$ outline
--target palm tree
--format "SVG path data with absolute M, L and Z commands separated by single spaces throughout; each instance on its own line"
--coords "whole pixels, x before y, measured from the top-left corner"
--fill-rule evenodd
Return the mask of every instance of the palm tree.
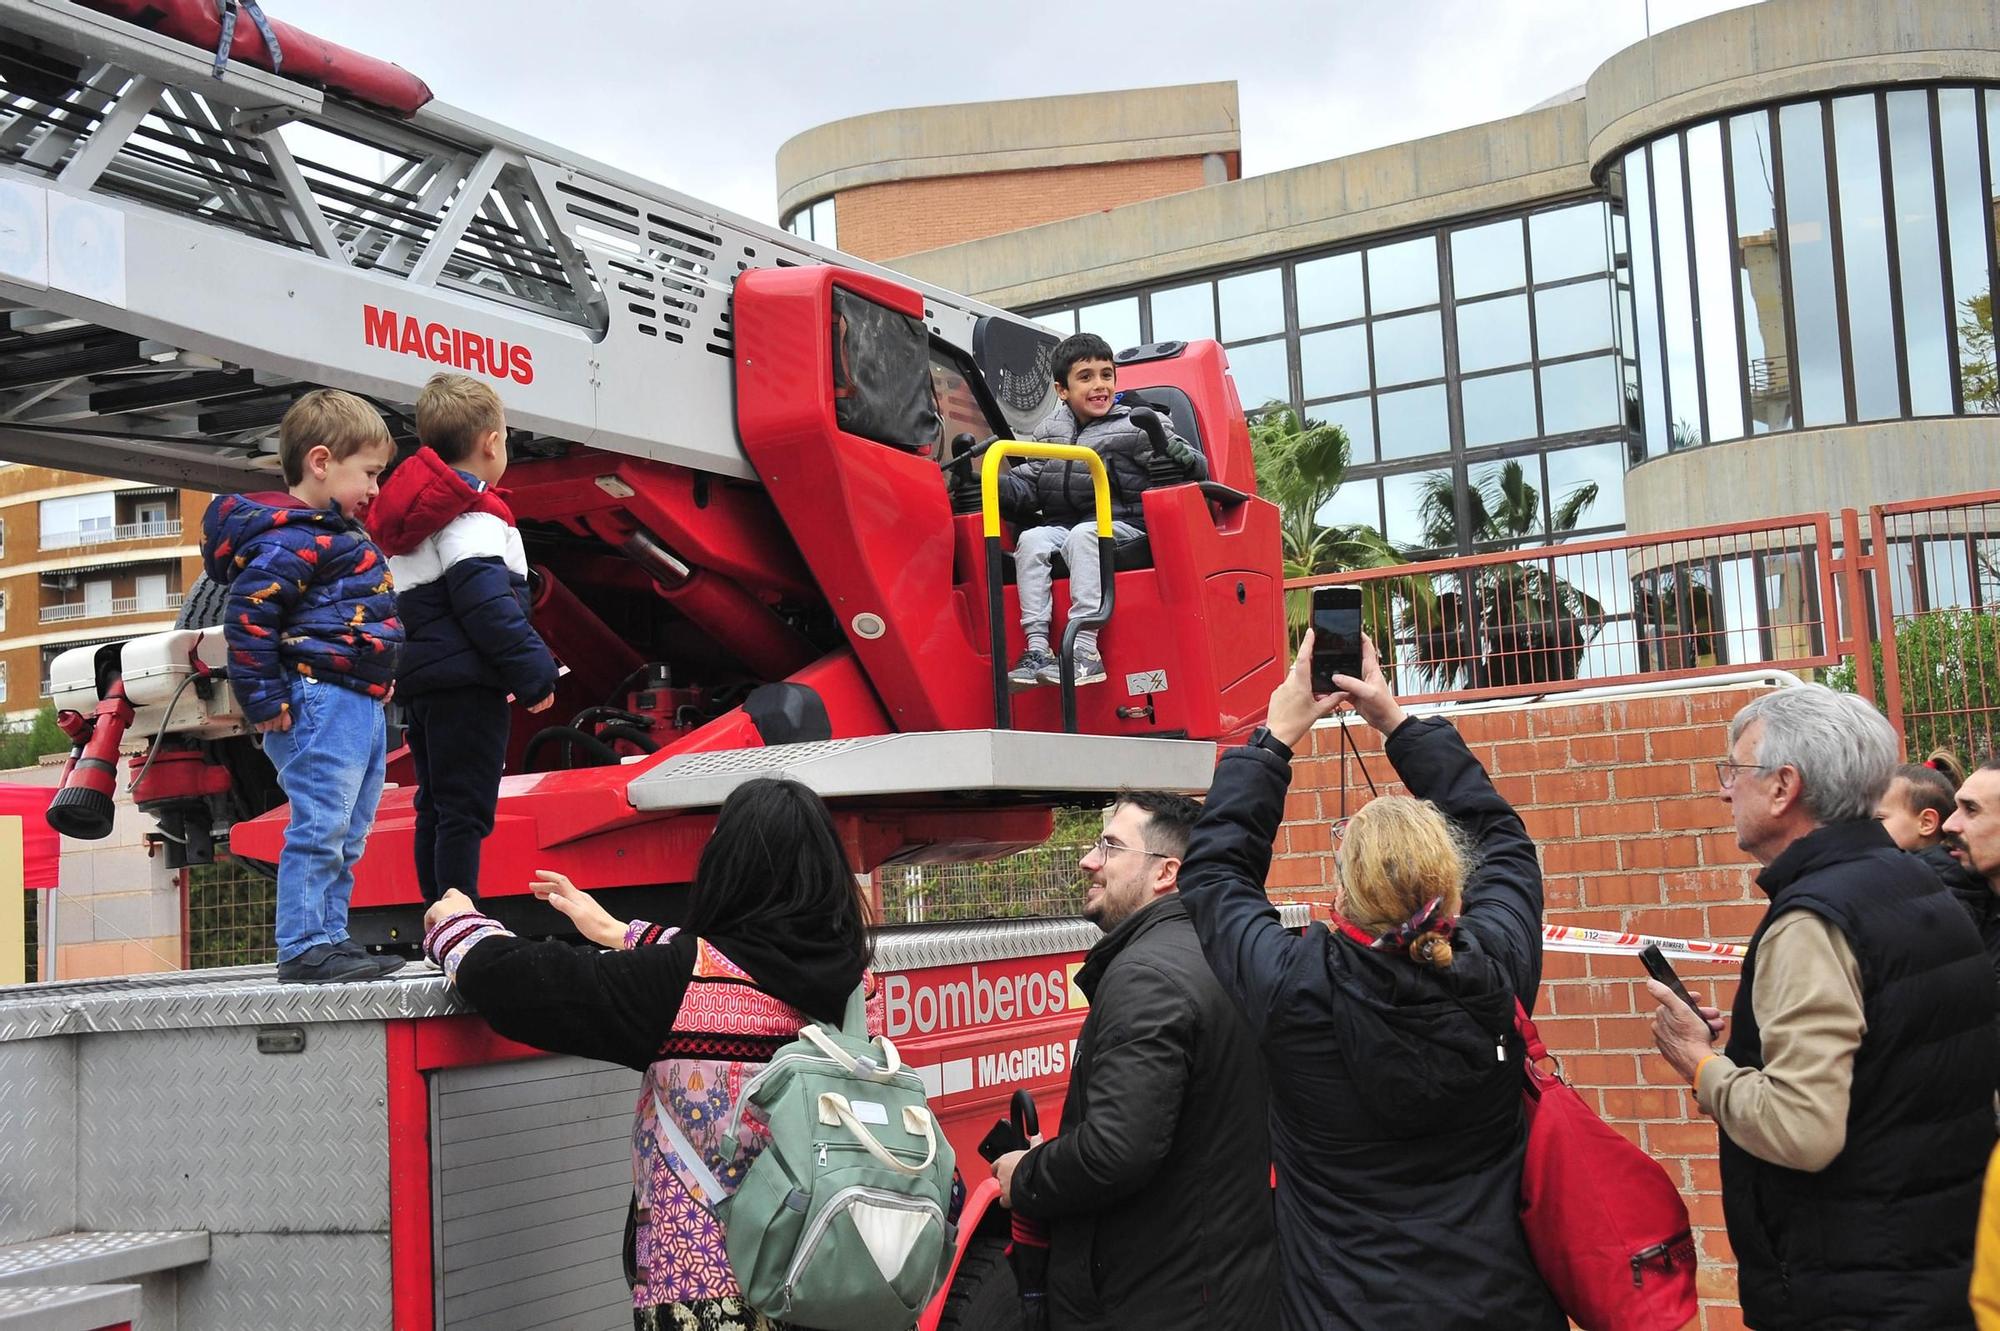
M 1284 576 L 1288 579 L 1338 571 L 1393 566 L 1404 562 L 1404 556 L 1378 532 L 1365 524 L 1327 524 L 1321 518 L 1342 484 L 1352 454 L 1344 428 L 1300 416 L 1289 407 L 1272 402 L 1248 421 L 1260 495 L 1279 506 Z M 1364 588 L 1364 617 L 1377 641 L 1389 641 L 1395 596 L 1417 591 L 1374 581 Z M 1302 633 L 1309 617 L 1310 593 L 1302 589 L 1286 594 L 1287 617 L 1294 639 Z
M 1575 678 L 1584 651 L 1604 616 L 1600 602 L 1555 573 L 1554 558 L 1532 564 L 1502 563 L 1482 566 L 1459 576 L 1459 590 L 1436 593 L 1432 607 L 1411 606 L 1405 620 L 1414 637 L 1417 673 L 1433 688 L 1480 687 Z M 1578 526 L 1600 492 L 1596 482 L 1582 483 L 1566 494 L 1544 526 L 1540 491 L 1529 482 L 1521 462 L 1513 459 L 1488 470 L 1467 492 L 1470 539 L 1475 545 L 1555 543 Z M 1426 547 L 1458 547 L 1457 492 L 1449 473 L 1428 477 L 1421 491 L 1418 516 Z

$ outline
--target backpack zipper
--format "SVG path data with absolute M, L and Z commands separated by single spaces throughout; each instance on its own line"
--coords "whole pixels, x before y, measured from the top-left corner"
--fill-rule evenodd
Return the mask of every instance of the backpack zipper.
M 788 1308 L 797 1282 L 815 1247 L 836 1217 L 852 1199 L 864 1197 L 895 1209 L 919 1212 L 936 1217 L 941 1228 L 943 1223 L 942 1210 L 933 1202 L 915 1200 L 883 1190 L 862 1185 L 855 1185 L 836 1191 L 802 1236 L 792 1262 L 787 1270 L 782 1287 Z

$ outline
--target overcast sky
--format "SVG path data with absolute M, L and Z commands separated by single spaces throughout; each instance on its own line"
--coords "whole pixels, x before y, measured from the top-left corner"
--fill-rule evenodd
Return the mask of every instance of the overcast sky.
M 1411 0 L 1353 5 L 1331 0 L 1151 0 L 1146 4 L 876 0 L 542 0 L 265 0 L 267 13 L 416 72 L 446 102 L 762 221 L 776 221 L 775 154 L 787 137 L 830 120 L 892 108 L 1231 79 L 1238 82 L 1245 175 L 1261 174 L 1511 115 L 1583 82 L 1598 63 L 1646 34 L 1645 0 Z M 1739 0 L 1650 0 L 1653 31 L 1736 6 Z

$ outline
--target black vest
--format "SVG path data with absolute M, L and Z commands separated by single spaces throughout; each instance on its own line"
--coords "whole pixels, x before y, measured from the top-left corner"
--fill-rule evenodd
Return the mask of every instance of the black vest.
M 1741 1305 L 1749 1326 L 1817 1331 L 1861 1327 L 1942 1331 L 1973 1327 L 1967 1294 L 1983 1172 L 1995 1140 L 1993 1090 L 2000 1051 L 1995 1041 L 1993 972 L 1964 911 L 1923 865 L 1898 851 L 1877 822 L 1871 821 L 1826 825 L 1792 845 L 1758 878 L 1772 905 L 1749 945 L 1726 1054 L 1740 1066 L 1762 1067 L 1761 1040 L 1752 998 L 1759 943 L 1775 918 L 1791 910 L 1808 910 L 1838 927 L 1859 961 L 1866 1031 L 1854 1062 L 1845 1147 L 1825 1170 L 1809 1174 L 1761 1161 L 1719 1134 L 1726 1225 L 1738 1262 Z

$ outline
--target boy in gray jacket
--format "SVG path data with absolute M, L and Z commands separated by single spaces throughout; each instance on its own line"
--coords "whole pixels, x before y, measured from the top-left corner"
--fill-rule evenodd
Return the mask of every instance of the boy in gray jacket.
M 1071 620 L 1097 612 L 1101 595 L 1093 484 L 1088 466 L 1078 462 L 1045 458 L 1002 472 L 1000 498 L 1004 513 L 1022 526 L 1016 542 L 1016 572 L 1027 648 L 1008 676 L 1015 690 L 1059 682 L 1059 664 L 1051 651 L 1052 559 L 1060 551 L 1070 571 Z M 1154 450 L 1148 435 L 1130 419 L 1131 407 L 1118 402 L 1116 363 L 1109 343 L 1094 334 L 1080 333 L 1063 340 L 1056 349 L 1053 370 L 1060 403 L 1033 433 L 1036 441 L 1082 444 L 1103 457 L 1110 485 L 1113 534 L 1121 544 L 1143 536 L 1142 493 L 1156 483 L 1149 468 Z M 1167 458 L 1180 475 L 1163 483 L 1206 480 L 1207 466 L 1201 453 L 1175 434 L 1165 412 L 1158 412 L 1165 429 Z M 1095 630 L 1083 630 L 1075 643 L 1075 682 L 1080 685 L 1104 681 L 1106 673 Z

